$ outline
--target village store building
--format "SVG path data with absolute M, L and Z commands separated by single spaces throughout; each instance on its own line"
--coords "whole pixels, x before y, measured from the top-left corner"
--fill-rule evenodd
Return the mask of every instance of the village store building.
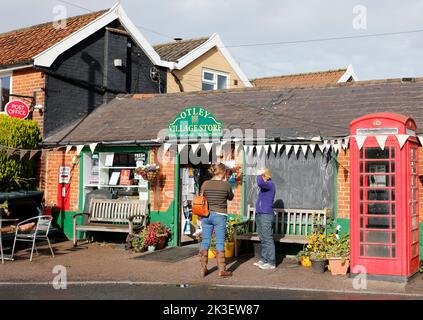
M 363 141 L 356 132 L 350 132 L 350 123 L 355 119 L 376 112 L 392 112 L 412 118 L 417 126 L 417 131 L 391 132 L 390 143 L 397 142 L 398 151 L 409 138 L 415 142 L 423 127 L 422 109 L 418 97 L 423 87 L 423 79 L 410 81 L 394 80 L 351 83 L 317 88 L 266 89 L 254 88 L 250 89 L 163 95 L 135 95 L 121 96 L 96 110 L 77 126 L 71 126 L 46 139 L 45 145 L 49 147 L 61 147 L 63 162 L 50 164 L 58 173 L 50 175 L 51 183 L 57 183 L 59 165 L 70 165 L 72 170 L 70 206 L 82 211 L 85 194 L 92 188 L 89 177 L 99 158 L 99 174 L 103 170 L 111 170 L 102 164 L 108 153 L 117 154 L 120 162 L 112 163 L 118 171 L 120 166 L 135 167 L 137 158 L 152 163 L 162 163 L 157 183 L 131 196 L 149 197 L 151 221 L 162 221 L 171 227 L 174 236 L 170 245 L 181 245 L 185 240 L 182 234 L 184 221 L 183 202 L 188 193 L 195 192 L 200 181 L 194 178 L 204 173 L 207 167 L 185 161 L 188 152 L 201 152 L 210 157 L 210 162 L 216 160 L 243 167 L 243 182 L 234 185 L 235 199 L 229 203 L 229 214 L 245 215 L 247 206 L 253 205 L 257 195 L 254 174 L 255 164 L 268 166 L 272 169 L 277 187 L 276 205 L 287 208 L 317 209 L 332 208 L 336 220 L 342 227 L 342 232 L 349 232 L 351 213 L 350 182 L 353 171 L 350 166 L 351 147 Z M 221 123 L 223 130 L 239 130 L 244 133 L 253 130 L 254 138 L 250 140 L 234 138 L 228 143 L 217 134 L 208 143 L 188 142 L 174 138 L 169 128 L 183 114 L 189 124 L 199 118 L 187 117 L 187 108 L 199 108 L 213 116 L 215 125 Z M 71 235 L 70 217 L 76 210 L 64 211 L 64 230 Z M 419 227 L 422 228 L 422 207 L 418 200 Z M 119 197 L 118 186 L 106 186 Z M 421 244 L 420 239 L 413 238 L 415 251 Z M 70 146 L 79 146 L 80 157 L 75 157 L 75 149 Z M 414 160 L 417 172 L 421 172 L 421 163 Z M 422 197 L 422 188 L 418 188 L 418 199 Z M 421 156 L 422 149 L 419 144 L 417 155 Z M 163 136 L 159 133 L 163 129 L 168 134 Z M 264 136 L 259 133 L 261 129 L 265 130 Z M 420 233 L 414 232 L 415 238 Z

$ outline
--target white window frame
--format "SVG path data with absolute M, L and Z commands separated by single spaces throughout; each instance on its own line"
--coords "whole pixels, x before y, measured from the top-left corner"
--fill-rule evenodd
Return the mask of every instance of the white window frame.
M 230 77 L 229 73 L 224 72 L 205 68 L 203 68 L 202 71 L 202 86 L 204 82 L 205 83 L 212 85 L 213 85 L 213 90 L 218 90 L 218 75 L 223 76 L 225 76 L 227 80 L 227 85 L 225 89 L 230 89 Z M 204 75 L 206 72 L 212 74 L 213 74 L 213 80 L 211 80 L 205 79 Z M 220 89 L 220 90 L 224 90 L 224 89 Z
M 1 95 L 1 90 L 2 86 L 1 81 L 2 83 L 2 78 L 6 77 L 10 77 L 10 94 L 14 93 L 13 92 L 12 90 L 13 82 L 13 72 L 1 72 L 0 70 L 0 97 Z M 0 110 L 0 114 L 6 114 L 6 112 L 5 111 L 1 111 L 1 108 Z M 10 97 L 9 98 L 10 100 Z

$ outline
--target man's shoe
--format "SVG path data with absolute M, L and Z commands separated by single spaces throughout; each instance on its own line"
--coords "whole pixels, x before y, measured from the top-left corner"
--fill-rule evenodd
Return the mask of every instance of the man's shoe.
M 275 265 L 270 264 L 268 263 L 264 263 L 266 264 L 259 265 L 259 269 L 260 268 L 264 270 L 275 269 Z
M 258 260 L 260 261 L 254 263 L 253 265 L 259 267 L 260 267 L 260 266 L 265 264 L 262 260 Z

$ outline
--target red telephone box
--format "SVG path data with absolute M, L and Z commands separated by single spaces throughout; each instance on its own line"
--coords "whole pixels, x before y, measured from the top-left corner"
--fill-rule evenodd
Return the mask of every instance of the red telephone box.
M 364 116 L 351 122 L 350 127 L 351 140 L 350 149 L 350 166 L 351 180 L 350 189 L 351 211 L 350 229 L 351 237 L 351 273 L 360 273 L 364 271 L 354 271 L 356 266 L 364 266 L 368 275 L 388 276 L 388 279 L 405 281 L 419 270 L 419 249 L 418 186 L 419 182 L 418 169 L 418 143 L 416 135 L 416 125 L 413 119 L 401 115 L 390 113 L 376 113 Z

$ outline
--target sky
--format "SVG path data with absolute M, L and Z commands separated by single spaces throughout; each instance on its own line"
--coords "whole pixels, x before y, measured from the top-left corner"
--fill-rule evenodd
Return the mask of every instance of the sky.
M 351 64 L 360 80 L 408 77 L 423 77 L 423 0 L 386 0 L 382 1 L 370 0 L 188 0 L 122 0 L 121 3 L 130 18 L 151 44 L 170 42 L 176 37 L 186 39 L 200 37 L 218 33 L 230 52 L 249 78 L 318 71 L 345 68 Z M 0 15 L 0 33 L 23 27 L 54 20 L 57 14 L 54 10 L 56 6 L 65 6 L 68 17 L 112 7 L 118 0 L 2 0 Z M 384 33 L 398 32 L 422 29 L 422 32 L 375 37 L 254 46 L 241 46 L 249 44 L 302 41 L 312 39 L 359 36 Z

